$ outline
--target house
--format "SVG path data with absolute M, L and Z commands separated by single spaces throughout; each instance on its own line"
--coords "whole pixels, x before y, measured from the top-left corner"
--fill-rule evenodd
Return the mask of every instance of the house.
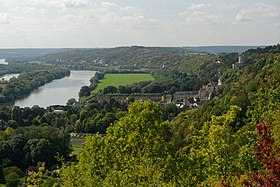
M 197 93 L 196 91 L 177 91 L 179 92 L 175 92 L 173 95 L 173 101 L 181 102 L 185 102 L 190 98 L 194 97 Z
M 83 108 L 85 106 L 81 103 L 76 101 L 74 102 L 73 102 L 72 106 L 79 109 Z
M 198 92 L 197 97 L 199 97 L 201 101 L 211 100 L 210 99 L 210 97 L 212 93 L 215 89 L 215 84 L 214 82 L 210 82 L 206 85 L 203 85 Z
M 53 110 L 52 113 L 55 114 L 62 114 L 66 112 L 63 110 Z

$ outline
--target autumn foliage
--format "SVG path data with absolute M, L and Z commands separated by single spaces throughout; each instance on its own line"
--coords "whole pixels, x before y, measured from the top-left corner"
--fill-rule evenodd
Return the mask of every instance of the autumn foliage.
M 243 183 L 247 186 L 251 186 L 249 187 L 256 186 L 275 187 L 279 187 L 280 185 L 280 147 L 273 149 L 272 146 L 274 142 L 274 140 L 270 133 L 271 126 L 269 122 L 260 121 L 256 126 L 256 130 L 260 138 L 258 146 L 255 148 L 254 153 L 259 160 L 264 165 L 264 169 L 261 170 L 257 172 L 251 173 L 252 179 L 254 181 L 249 181 L 247 180 Z

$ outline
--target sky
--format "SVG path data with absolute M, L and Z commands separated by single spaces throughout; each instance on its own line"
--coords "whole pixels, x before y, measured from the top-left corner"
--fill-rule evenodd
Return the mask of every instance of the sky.
M 84 48 L 109 47 L 139 45 L 144 46 L 198 46 L 221 45 L 268 45 L 280 43 L 280 0 L 180 0 L 0 0 L 0 48 Z

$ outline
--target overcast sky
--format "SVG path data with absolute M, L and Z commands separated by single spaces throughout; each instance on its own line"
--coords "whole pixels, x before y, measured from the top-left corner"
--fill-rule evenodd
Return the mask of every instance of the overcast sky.
M 209 0 L 207 1 L 191 0 L 86 0 L 0 0 L 0 48 L 39 47 L 65 47 L 69 48 L 78 47 L 109 47 L 135 45 L 152 46 L 183 46 L 216 45 L 251 45 L 274 44 L 280 43 L 280 0 Z

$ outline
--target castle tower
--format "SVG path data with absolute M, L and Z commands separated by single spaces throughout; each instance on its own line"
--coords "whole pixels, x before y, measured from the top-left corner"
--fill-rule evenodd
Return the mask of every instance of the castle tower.
M 241 64 L 245 63 L 246 59 L 245 56 L 241 55 L 239 55 L 238 63 Z

